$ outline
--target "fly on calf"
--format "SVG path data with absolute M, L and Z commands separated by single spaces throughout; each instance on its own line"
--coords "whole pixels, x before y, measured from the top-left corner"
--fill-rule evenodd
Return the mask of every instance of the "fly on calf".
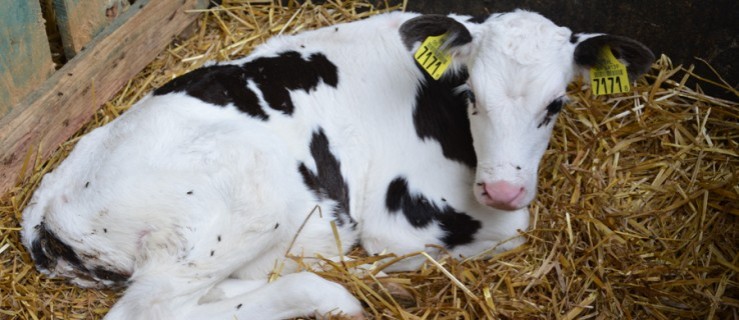
M 524 242 L 518 231 L 528 228 L 528 206 L 536 194 L 536 173 L 557 116 L 566 101 L 566 84 L 603 61 L 599 56 L 606 45 L 626 67 L 632 80 L 647 70 L 655 57 L 643 45 L 627 38 L 601 34 L 575 34 L 532 12 L 516 11 L 479 19 L 397 12 L 290 36 L 275 37 L 243 59 L 210 65 L 181 76 L 146 96 L 121 117 L 83 137 L 68 158 L 55 170 L 45 176 L 23 215 L 23 240 L 41 273 L 68 278 L 82 286 L 126 286 L 125 292 L 106 317 L 111 319 L 275 319 L 340 312 L 361 318 L 362 306 L 345 288 L 307 272 L 296 272 L 298 265 L 286 255 L 338 256 L 358 243 L 371 254 L 385 251 L 402 254 L 423 250 L 437 256 L 440 248 L 457 257 L 510 249 Z M 437 55 L 451 62 L 441 76 L 428 71 L 413 56 L 428 38 L 441 36 Z M 407 259 L 392 266 L 399 270 L 416 268 L 422 260 Z M 267 284 L 267 276 L 281 263 L 283 276 Z M 331 222 L 336 225 L 344 247 L 337 249 Z

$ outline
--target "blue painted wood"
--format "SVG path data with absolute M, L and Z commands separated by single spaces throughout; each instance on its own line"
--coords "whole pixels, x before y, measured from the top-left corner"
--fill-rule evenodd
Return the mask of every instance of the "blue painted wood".
M 56 16 L 57 23 L 62 40 L 64 52 L 67 59 L 71 59 L 83 49 L 90 41 L 130 7 L 129 0 L 53 0 L 53 5 Z
M 20 101 L 23 97 L 46 79 L 53 73 L 54 69 L 41 12 L 39 1 L 0 0 L 0 118 L 10 113 L 14 105 Z

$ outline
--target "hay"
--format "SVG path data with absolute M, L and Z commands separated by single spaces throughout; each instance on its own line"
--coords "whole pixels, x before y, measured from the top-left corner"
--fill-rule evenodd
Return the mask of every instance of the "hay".
M 486 260 L 431 260 L 419 271 L 393 274 L 382 281 L 371 275 L 362 280 L 346 270 L 352 265 L 376 262 L 380 257 L 365 257 L 359 249 L 349 255 L 355 261 L 327 262 L 322 275 L 345 285 L 367 304 L 366 312 L 376 319 L 739 319 L 739 223 L 739 104 L 707 96 L 683 85 L 694 75 L 691 68 L 674 67 L 663 55 L 630 94 L 594 98 L 582 84 L 572 84 L 569 93 L 573 100 L 560 117 L 540 171 L 539 195 L 531 207 L 532 225 L 526 245 Z M 78 136 L 109 122 L 149 91 L 211 59 L 224 60 L 243 56 L 270 36 L 281 33 L 288 34 L 325 25 L 357 19 L 378 12 L 369 3 L 337 0 L 322 5 L 289 3 L 283 6 L 267 1 L 224 1 L 224 7 L 207 11 L 191 36 L 178 39 L 97 113 Z M 81 289 L 39 275 L 19 241 L 19 220 L 23 208 L 42 175 L 56 166 L 71 149 L 78 138 L 71 138 L 46 163 L 30 158 L 26 170 L 31 173 L 0 203 L 0 318 L 23 319 L 94 319 L 102 317 L 116 299 L 115 291 Z M 407 291 L 404 299 L 395 299 L 388 292 L 399 286 Z M 720 80 L 702 84 L 728 86 Z

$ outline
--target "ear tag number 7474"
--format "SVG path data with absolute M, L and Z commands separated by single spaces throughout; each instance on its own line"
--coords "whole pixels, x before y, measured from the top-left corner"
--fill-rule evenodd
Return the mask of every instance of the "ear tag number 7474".
M 446 38 L 446 33 L 438 36 L 431 36 L 427 37 L 415 53 L 414 58 L 419 64 L 433 79 L 438 80 L 451 63 L 451 55 L 440 50 L 440 48 L 443 44 Z

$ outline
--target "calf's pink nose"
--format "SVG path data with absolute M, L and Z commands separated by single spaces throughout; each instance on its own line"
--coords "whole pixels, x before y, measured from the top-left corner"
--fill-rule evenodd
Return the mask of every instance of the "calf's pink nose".
M 487 198 L 486 204 L 493 207 L 506 210 L 512 210 L 518 208 L 517 200 L 523 196 L 525 189 L 522 185 L 515 185 L 505 181 L 498 181 L 491 183 L 485 183 L 483 186 L 485 194 Z

